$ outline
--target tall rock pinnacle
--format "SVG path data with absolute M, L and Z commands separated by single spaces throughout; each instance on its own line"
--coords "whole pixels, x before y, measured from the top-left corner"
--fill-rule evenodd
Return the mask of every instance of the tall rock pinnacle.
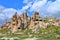
M 41 28 L 46 28 L 50 26 L 48 25 L 56 25 L 54 26 L 58 25 L 56 26 L 60 25 L 60 20 L 58 21 L 55 19 L 54 21 L 52 19 L 54 18 L 49 19 L 49 20 L 48 19 L 48 23 L 40 20 L 44 20 L 45 19 L 41 19 L 38 12 L 34 12 L 32 16 L 33 17 L 28 16 L 26 12 L 24 12 L 19 16 L 16 11 L 15 13 L 12 17 L 9 22 L 4 22 L 0 28 L 0 30 L 2 30 L 6 28 L 7 28 L 13 33 L 18 32 L 16 31 L 24 30 L 29 28 L 30 29 L 34 29 L 38 27 L 39 26 Z M 51 20 L 53 21 L 49 21 L 50 20 Z M 47 21 L 47 20 L 46 19 L 46 21 Z
M 37 22 L 40 18 L 40 17 L 38 12 L 34 12 L 33 17 L 32 15 L 32 20 L 35 20 L 33 21 L 37 20 Z

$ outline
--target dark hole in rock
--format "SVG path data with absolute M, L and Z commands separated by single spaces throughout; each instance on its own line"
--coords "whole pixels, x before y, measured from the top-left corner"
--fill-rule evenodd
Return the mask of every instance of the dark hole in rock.
M 13 25 L 15 25 L 14 23 Z
M 39 21 L 37 18 L 35 21 Z
M 42 21 L 41 19 L 40 21 Z
M 19 26 L 18 29 L 21 29 Z
M 18 25 L 18 20 L 17 23 Z
M 34 24 L 37 25 L 37 23 Z

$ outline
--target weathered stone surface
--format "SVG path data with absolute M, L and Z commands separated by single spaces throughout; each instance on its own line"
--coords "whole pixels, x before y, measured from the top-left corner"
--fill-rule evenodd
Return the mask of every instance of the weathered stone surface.
M 23 12 L 21 16 L 20 16 L 22 20 L 22 29 L 25 29 L 26 28 L 28 24 L 27 25 L 28 21 L 28 17 L 26 12 Z
M 38 12 L 34 12 L 32 16 L 32 20 L 37 21 L 41 20 L 40 19 L 40 17 Z
M 34 32 L 37 27 L 42 28 L 47 28 L 51 26 L 49 25 L 53 25 L 58 26 L 60 25 L 60 20 L 58 20 L 55 18 L 51 18 L 47 19 L 47 20 L 40 17 L 38 12 L 34 12 L 32 16 L 33 17 L 28 16 L 26 12 L 24 12 L 19 16 L 16 11 L 15 13 L 10 20 L 11 21 L 5 22 L 4 22 L 2 26 L 1 25 L 0 30 L 2 29 L 6 29 L 4 28 L 8 27 L 8 30 L 9 28 L 12 33 L 23 30 L 28 29 L 28 28 L 33 30 Z M 48 21 L 48 22 L 45 21 L 49 20 Z

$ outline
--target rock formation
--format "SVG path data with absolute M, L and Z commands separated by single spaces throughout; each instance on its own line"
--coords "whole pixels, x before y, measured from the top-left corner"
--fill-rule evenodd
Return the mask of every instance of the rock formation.
M 32 16 L 33 17 L 28 16 L 26 12 L 24 12 L 20 15 L 19 16 L 17 12 L 15 12 L 15 13 L 10 20 L 11 21 L 5 22 L 4 22 L 2 26 L 1 25 L 0 30 L 2 30 L 6 28 L 8 28 L 12 33 L 23 30 L 28 29 L 28 28 L 33 30 L 34 29 L 38 27 L 39 26 L 41 28 L 48 28 L 50 24 L 51 25 L 55 25 L 56 27 L 56 23 L 58 27 L 60 24 L 60 20 L 58 21 L 54 19 L 53 21 L 53 18 L 52 18 L 48 20 L 50 22 L 46 22 L 45 23 L 46 19 L 43 19 L 40 17 L 38 12 L 34 12 Z
M 38 12 L 34 12 L 33 17 L 32 15 L 32 20 L 37 21 L 41 20 L 40 19 L 39 13 Z

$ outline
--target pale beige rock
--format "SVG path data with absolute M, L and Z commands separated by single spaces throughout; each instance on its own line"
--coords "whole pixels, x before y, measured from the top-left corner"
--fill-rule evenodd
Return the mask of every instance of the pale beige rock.
M 33 32 L 34 30 L 35 34 L 37 30 L 35 29 L 39 27 L 40 28 L 47 28 L 51 26 L 49 25 L 53 25 L 58 26 L 60 25 L 60 20 L 57 20 L 57 19 L 53 17 L 54 18 L 49 18 L 48 22 L 44 22 L 47 20 L 45 19 L 40 17 L 38 12 L 34 12 L 32 16 L 33 17 L 28 16 L 26 12 L 24 12 L 19 16 L 17 13 L 16 11 L 15 13 L 12 17 L 8 22 L 4 22 L 2 26 L 1 25 L 0 30 L 4 29 L 8 27 L 9 30 L 13 33 L 14 33 L 18 31 L 25 30 L 29 28 L 30 30 L 31 28 Z
M 23 12 L 21 16 L 20 16 L 22 20 L 22 29 L 26 29 L 28 26 L 31 19 L 29 16 L 28 17 L 26 12 Z
M 19 20 L 19 15 L 16 13 L 18 12 L 16 12 L 11 19 L 11 21 L 9 22 L 11 22 L 9 27 L 12 33 L 13 33 L 18 30 L 17 29 L 18 27 L 16 26 L 20 23 L 18 22 Z
M 37 21 L 41 20 L 40 19 L 39 13 L 38 12 L 34 12 L 34 14 L 32 16 L 32 20 Z
M 33 29 L 34 27 L 34 21 L 32 19 L 29 26 L 29 29 Z

